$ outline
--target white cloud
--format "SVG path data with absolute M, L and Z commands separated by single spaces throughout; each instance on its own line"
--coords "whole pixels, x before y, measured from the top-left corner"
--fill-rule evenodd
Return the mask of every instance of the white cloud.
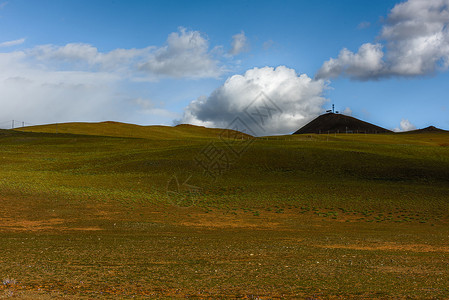
M 109 52 L 99 52 L 97 48 L 91 45 L 82 43 L 70 43 L 63 46 L 49 45 L 41 45 L 25 51 L 29 59 L 34 59 L 48 68 L 61 69 L 93 71 L 100 70 L 105 71 L 124 72 L 126 71 L 135 73 L 137 69 L 137 64 L 147 60 L 150 56 L 150 51 L 156 47 L 150 47 L 139 49 L 115 49 Z
M 241 118 L 246 124 L 249 129 L 257 135 L 284 134 L 293 132 L 322 112 L 322 106 L 327 100 L 322 96 L 327 84 L 321 80 L 313 80 L 305 74 L 298 75 L 295 70 L 282 66 L 275 68 L 267 67 L 250 69 L 242 75 L 235 75 L 227 79 L 225 83 L 214 91 L 207 97 L 200 97 L 190 103 L 186 109 L 181 122 L 211 127 L 226 128 L 237 117 Z
M 352 114 L 352 110 L 348 107 L 347 107 L 343 110 L 342 114 L 349 116 L 353 115 Z
M 25 42 L 25 38 L 22 38 L 20 39 L 9 41 L 4 42 L 0 43 L 0 47 L 9 47 L 19 45 L 24 43 Z
M 362 21 L 364 22 L 359 23 L 357 27 L 359 29 L 365 29 L 371 26 L 371 23 L 366 21 Z
M 400 123 L 400 128 L 395 128 L 394 131 L 397 132 L 402 132 L 414 130 L 417 128 L 407 119 L 402 119 Z
M 417 76 L 431 74 L 440 69 L 446 71 L 449 67 L 449 0 L 410 0 L 398 4 L 391 10 L 382 29 L 380 37 L 382 44 L 373 44 L 369 43 L 362 45 L 356 54 L 344 48 L 340 53 L 337 59 L 331 59 L 325 62 L 317 74 L 317 78 L 332 78 L 343 76 L 359 80 L 375 79 L 392 76 Z
M 246 51 L 248 51 L 249 45 L 249 44 L 246 37 L 244 32 L 242 31 L 241 33 L 237 34 L 232 37 L 233 40 L 231 44 L 232 47 L 229 51 L 229 55 L 230 54 L 234 56 Z
M 41 45 L 31 49 L 27 50 L 27 53 L 30 57 L 35 58 L 47 64 L 50 63 L 52 64 L 61 62 L 78 63 L 82 62 L 87 63 L 87 66 L 92 65 L 96 63 L 100 54 L 96 48 L 88 44 L 78 43 L 69 43 L 64 46 L 48 45 Z M 68 67 L 72 67 L 71 65 Z
M 147 61 L 139 64 L 140 70 L 164 76 L 179 78 L 187 77 L 192 78 L 208 78 L 220 76 L 225 70 L 219 66 L 219 61 L 213 58 L 212 54 L 209 50 L 209 44 L 207 39 L 199 31 L 189 31 L 181 27 L 178 32 L 171 33 L 168 38 L 165 46 L 159 48 L 152 52 Z
M 316 75 L 317 78 L 334 78 L 343 75 L 353 78 L 362 79 L 368 79 L 379 76 L 382 72 L 384 68 L 382 45 L 378 44 L 372 44 L 368 43 L 362 45 L 357 53 L 353 53 L 347 49 L 342 49 L 337 59 L 332 58 L 324 63 Z

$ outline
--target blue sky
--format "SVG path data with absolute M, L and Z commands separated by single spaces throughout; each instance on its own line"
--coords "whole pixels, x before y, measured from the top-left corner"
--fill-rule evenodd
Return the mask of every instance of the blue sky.
M 10 0 L 0 2 L 0 100 L 3 108 L 0 112 L 0 123 L 14 119 L 32 124 L 77 121 L 98 121 L 111 120 L 142 124 L 160 124 L 171 125 L 175 122 L 187 122 L 199 125 L 223 127 L 260 92 L 264 92 L 284 110 L 268 125 L 270 134 L 288 133 L 304 124 L 335 103 L 337 109 L 387 128 L 411 129 L 434 125 L 449 130 L 448 81 L 449 42 L 447 0 L 371 1 L 95 1 L 40 1 Z M 427 32 L 417 32 L 413 26 L 426 27 Z M 358 48 L 368 43 L 364 51 Z

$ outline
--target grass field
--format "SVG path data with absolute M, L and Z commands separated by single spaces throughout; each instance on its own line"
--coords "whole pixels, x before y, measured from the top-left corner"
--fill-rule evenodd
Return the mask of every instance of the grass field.
M 308 298 L 317 299 L 362 298 L 379 299 L 391 298 L 442 299 L 449 297 L 449 133 L 361 135 L 351 134 L 282 136 L 252 139 L 219 130 L 191 126 L 165 127 L 147 127 L 107 122 L 96 124 L 75 123 L 30 127 L 14 131 L 0 131 L 0 297 L 41 298 L 61 297 L 174 298 L 178 297 L 271 299 L 276 298 Z M 219 168 L 197 164 L 213 154 L 220 157 Z

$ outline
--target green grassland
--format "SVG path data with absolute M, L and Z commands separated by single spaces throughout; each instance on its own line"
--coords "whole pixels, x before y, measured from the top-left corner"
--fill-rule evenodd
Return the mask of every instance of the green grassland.
M 253 138 L 227 131 L 184 125 L 173 127 L 105 123 L 69 123 L 0 131 L 0 281 L 0 295 L 27 298 L 71 297 L 164 298 L 190 297 L 205 298 L 312 298 L 319 299 L 356 298 L 449 298 L 449 133 L 300 135 Z M 196 163 L 214 148 L 227 157 L 222 173 L 207 174 L 213 169 L 202 167 Z

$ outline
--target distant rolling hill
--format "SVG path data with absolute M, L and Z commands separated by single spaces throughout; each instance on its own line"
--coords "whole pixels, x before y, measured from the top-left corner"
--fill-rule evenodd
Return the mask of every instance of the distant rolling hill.
M 406 134 L 424 133 L 448 133 L 449 131 L 444 130 L 439 128 L 437 128 L 433 126 L 429 126 L 427 127 L 422 129 L 410 130 L 412 131 L 398 132 L 402 134 L 408 133 Z
M 87 123 L 82 122 L 53 124 L 33 126 L 17 128 L 13 130 L 6 130 L 0 129 L 0 136 L 14 136 L 18 135 L 35 136 L 52 136 L 73 135 L 114 137 L 133 138 L 141 138 L 155 140 L 163 140 L 216 139 L 220 136 L 234 138 L 232 137 L 254 138 L 238 131 L 224 129 L 210 128 L 185 124 L 174 126 L 143 126 L 131 124 L 107 121 L 109 122 Z M 329 133 L 335 133 L 340 132 L 332 139 L 345 140 L 358 140 L 371 143 L 392 144 L 411 144 L 449 146 L 449 131 L 439 129 L 432 126 L 422 129 L 404 132 L 396 133 L 368 123 L 349 117 L 342 115 L 345 120 L 357 120 L 358 122 L 351 123 L 358 125 L 354 131 L 353 127 L 348 126 L 348 132 L 354 133 L 349 135 L 345 134 L 346 127 L 344 122 L 322 122 L 328 120 L 327 114 L 319 117 L 296 132 L 292 135 L 267 137 L 265 138 L 272 139 L 296 140 L 302 138 L 300 133 L 314 134 L 312 127 L 319 130 L 313 139 L 321 140 L 319 133 L 327 136 L 329 126 L 336 125 L 345 126 L 345 129 L 329 129 Z M 361 128 L 365 123 L 374 127 L 365 127 L 365 129 L 371 129 L 378 133 L 390 133 L 388 134 L 375 134 L 365 135 Z M 316 125 L 319 120 L 320 124 Z
M 251 136 L 235 131 L 226 129 L 209 128 L 185 124 L 174 126 L 143 126 L 131 124 L 107 121 L 107 122 L 92 123 L 78 122 L 42 125 L 17 128 L 14 130 L 25 132 L 54 133 L 65 133 L 87 135 L 140 138 L 155 139 L 168 139 L 205 138 L 215 138 L 223 133 L 226 135 L 237 135 L 250 138 Z

